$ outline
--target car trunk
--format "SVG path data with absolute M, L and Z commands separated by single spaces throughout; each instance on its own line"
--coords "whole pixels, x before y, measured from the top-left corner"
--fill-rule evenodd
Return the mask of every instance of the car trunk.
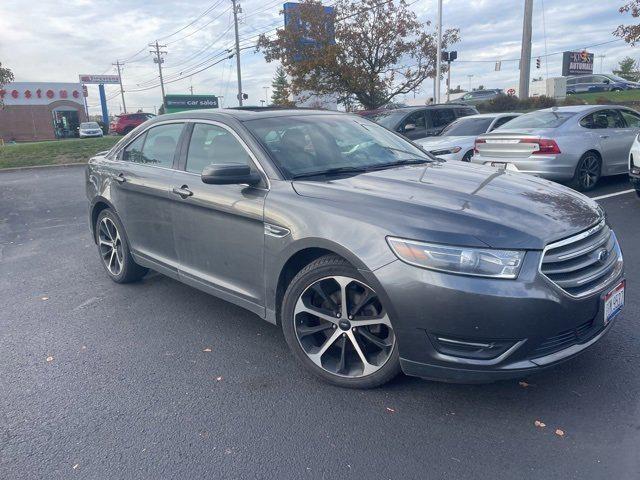
M 557 153 L 552 150 L 545 152 L 548 147 L 549 138 L 553 138 L 549 133 L 549 129 L 545 130 L 535 129 L 524 129 L 517 131 L 497 131 L 490 134 L 479 136 L 476 140 L 475 147 L 476 153 L 483 157 L 500 158 L 509 158 L 513 159 L 522 158 L 527 158 L 533 154 L 544 153 L 552 154 Z

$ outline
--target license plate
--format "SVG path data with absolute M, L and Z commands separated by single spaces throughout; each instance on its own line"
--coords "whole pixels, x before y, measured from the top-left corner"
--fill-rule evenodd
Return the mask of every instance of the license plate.
M 624 306 L 625 288 L 625 281 L 623 280 L 615 287 L 604 296 L 604 325 L 608 324 L 610 320 L 618 314 Z

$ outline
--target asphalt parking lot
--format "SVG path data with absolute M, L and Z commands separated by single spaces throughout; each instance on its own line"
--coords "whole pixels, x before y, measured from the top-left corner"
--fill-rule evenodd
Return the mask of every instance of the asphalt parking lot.
M 640 202 L 633 192 L 600 199 L 625 253 L 627 284 L 626 306 L 609 335 L 577 359 L 520 383 L 516 380 L 486 385 L 451 385 L 401 377 L 385 387 L 369 391 L 344 390 L 321 383 L 296 366 L 278 328 L 241 309 L 155 273 L 140 283 L 125 286 L 112 283 L 104 273 L 88 230 L 82 166 L 0 172 L 0 479 L 60 478 L 247 478 L 488 479 L 640 479 Z M 591 196 L 599 197 L 630 189 L 625 177 L 606 180 Z

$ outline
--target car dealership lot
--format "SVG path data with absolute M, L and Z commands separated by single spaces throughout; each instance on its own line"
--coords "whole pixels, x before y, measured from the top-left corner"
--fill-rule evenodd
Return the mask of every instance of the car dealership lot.
M 155 273 L 136 285 L 117 285 L 110 281 L 102 269 L 88 230 L 82 167 L 0 172 L 0 329 L 2 333 L 0 478 L 129 478 L 144 477 L 167 478 L 488 478 L 637 478 L 640 473 L 640 327 L 639 276 L 640 201 L 632 192 L 600 199 L 625 253 L 627 280 L 627 305 L 608 336 L 577 359 L 530 379 L 485 385 L 452 385 L 401 377 L 385 387 L 370 391 L 345 390 L 323 384 L 296 367 L 278 327 L 266 323 L 253 314 Z M 627 179 L 607 178 L 589 196 L 598 197 L 631 189 Z

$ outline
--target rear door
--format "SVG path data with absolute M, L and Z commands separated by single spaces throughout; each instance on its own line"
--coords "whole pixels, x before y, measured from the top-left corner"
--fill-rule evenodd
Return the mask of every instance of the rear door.
M 620 109 L 619 112 L 623 119 L 625 125 L 624 132 L 621 133 L 620 140 L 622 142 L 622 146 L 624 157 L 621 161 L 621 163 L 616 163 L 616 172 L 625 173 L 628 167 L 628 156 L 635 137 L 640 133 L 640 114 L 630 109 Z
M 453 108 L 431 108 L 427 110 L 427 124 L 428 126 L 427 135 L 437 135 L 448 125 L 456 119 L 456 115 Z
M 172 214 L 172 204 L 175 200 L 171 190 L 178 149 L 182 136 L 184 123 L 173 122 L 154 126 L 139 135 L 119 152 L 120 168 L 116 175 L 121 179 L 114 183 L 118 202 L 117 209 L 125 228 L 130 246 L 134 255 L 142 258 L 155 265 L 154 268 L 164 271 L 177 272 L 177 257 L 173 235 Z
M 585 122 L 588 127 L 597 130 L 603 161 L 603 173 L 608 175 L 625 172 L 630 145 L 633 138 L 620 113 L 617 109 L 601 109 L 589 115 L 582 120 L 581 125 Z M 631 137 L 628 142 L 627 137 Z
M 202 183 L 201 171 L 210 164 L 238 163 L 250 165 L 255 171 L 260 171 L 256 159 L 242 140 L 229 126 L 215 122 L 197 122 L 190 125 L 182 154 L 181 171 L 176 173 L 171 188 L 176 190 L 171 194 L 175 199 L 173 218 L 176 245 L 179 259 L 179 277 L 186 283 L 238 304 L 259 314 L 264 314 L 264 282 L 263 261 L 264 239 L 264 203 L 268 190 L 265 176 L 261 186 L 235 185 L 213 185 Z M 187 196 L 177 192 L 190 192 Z

